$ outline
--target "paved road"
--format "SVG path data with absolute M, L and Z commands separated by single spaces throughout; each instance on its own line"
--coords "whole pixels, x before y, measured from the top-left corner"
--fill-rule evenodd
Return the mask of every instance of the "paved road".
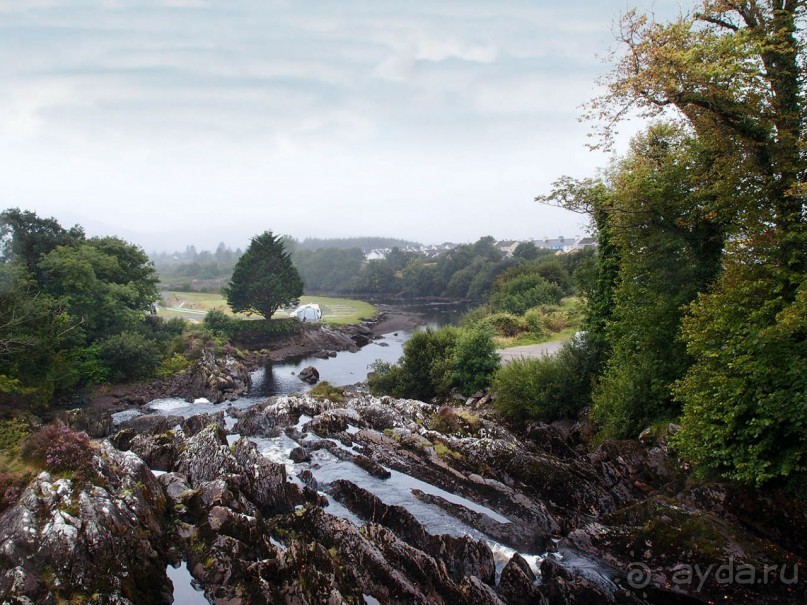
M 566 340 L 560 340 L 536 344 L 513 347 L 497 351 L 501 357 L 502 363 L 506 363 L 520 357 L 526 358 L 548 356 L 555 355 Z

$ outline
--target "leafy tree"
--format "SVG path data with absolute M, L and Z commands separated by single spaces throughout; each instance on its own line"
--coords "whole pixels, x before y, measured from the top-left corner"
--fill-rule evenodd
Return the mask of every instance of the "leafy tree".
M 130 329 L 142 321 L 145 313 L 150 311 L 158 296 L 153 266 L 142 249 L 117 238 L 94 238 L 73 246 L 59 246 L 43 257 L 38 267 L 44 278 L 44 290 L 52 296 L 64 302 L 69 313 L 81 323 L 81 329 L 91 341 L 123 330 Z
M 683 335 L 694 361 L 674 392 L 684 407 L 684 428 L 679 437 L 682 450 L 701 466 L 747 482 L 792 479 L 806 476 L 801 440 L 806 399 L 804 383 L 791 372 L 804 368 L 803 289 L 807 260 L 805 197 L 807 162 L 803 147 L 807 117 L 803 87 L 805 1 L 770 0 L 703 0 L 696 11 L 668 24 L 659 24 L 636 12 L 627 13 L 620 24 L 625 54 L 607 83 L 609 92 L 591 105 L 596 115 L 605 118 L 603 131 L 606 143 L 619 119 L 631 105 L 650 116 L 673 107 L 697 135 L 700 142 L 716 159 L 708 181 L 719 202 L 713 210 L 728 221 L 730 240 L 723 257 L 721 274 L 708 293 L 699 297 L 684 325 Z
M 616 437 L 635 435 L 654 420 L 672 418 L 680 414 L 680 405 L 673 400 L 671 388 L 674 381 L 683 376 L 692 361 L 681 338 L 681 321 L 687 305 L 714 280 L 719 270 L 725 227 L 714 208 L 716 202 L 710 188 L 700 186 L 712 163 L 698 142 L 682 129 L 668 124 L 657 124 L 633 140 L 630 152 L 612 171 L 609 221 L 613 242 L 619 251 L 618 275 L 613 294 L 612 314 L 606 326 L 606 334 L 612 350 L 603 375 L 594 393 L 592 415 L 603 423 L 606 434 Z
M 75 226 L 66 231 L 54 218 L 41 218 L 35 213 L 14 208 L 5 210 L 0 216 L 0 260 L 6 262 L 15 259 L 24 264 L 28 270 L 36 279 L 38 283 L 42 284 L 42 276 L 38 268 L 41 258 L 49 252 L 59 246 L 70 246 L 84 240 L 84 230 L 79 226 Z
M 501 310 L 521 315 L 531 308 L 546 304 L 558 304 L 565 293 L 560 287 L 551 283 L 536 273 L 531 273 L 518 276 L 497 286 L 490 300 L 492 307 L 497 310 Z
M 280 307 L 297 305 L 303 292 L 303 283 L 297 270 L 293 265 L 289 253 L 284 250 L 282 239 L 273 235 L 270 230 L 252 238 L 250 245 L 237 263 L 229 286 L 223 290 L 228 303 L 234 312 L 257 313 L 269 320 Z

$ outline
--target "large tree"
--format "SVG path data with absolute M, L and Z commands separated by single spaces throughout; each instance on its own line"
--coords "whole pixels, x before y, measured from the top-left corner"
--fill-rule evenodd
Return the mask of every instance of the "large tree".
M 672 108 L 696 132 L 700 142 L 717 160 L 709 182 L 719 201 L 714 210 L 726 221 L 730 239 L 723 256 L 721 274 L 713 287 L 695 302 L 682 332 L 694 362 L 674 391 L 684 408 L 683 430 L 679 442 L 682 451 L 704 467 L 741 480 L 759 482 L 807 476 L 807 450 L 802 446 L 807 414 L 807 330 L 804 319 L 804 299 L 807 286 L 807 238 L 805 227 L 805 126 L 807 119 L 804 90 L 804 0 L 702 0 L 695 11 L 667 24 L 656 23 L 644 15 L 632 11 L 622 19 L 620 33 L 625 53 L 607 82 L 608 92 L 591 105 L 607 142 L 616 124 L 633 107 L 650 116 Z
M 236 264 L 230 284 L 224 292 L 231 309 L 235 312 L 257 313 L 268 320 L 281 307 L 296 305 L 303 292 L 303 282 L 297 270 L 292 263 L 289 253 L 285 250 L 282 238 L 273 235 L 270 230 L 252 238 L 250 245 Z

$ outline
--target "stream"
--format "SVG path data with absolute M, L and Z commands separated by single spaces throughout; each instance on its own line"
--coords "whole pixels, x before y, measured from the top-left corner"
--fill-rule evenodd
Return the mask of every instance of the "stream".
M 484 514 L 501 523 L 511 522 L 495 511 L 403 473 L 390 469 L 391 477 L 387 479 L 376 478 L 354 464 L 340 459 L 325 449 L 313 451 L 310 462 L 294 463 L 288 455 L 299 444 L 285 434 L 272 438 L 251 438 L 262 455 L 286 467 L 288 480 L 302 485 L 299 476 L 304 470 L 310 471 L 321 487 L 338 479 L 346 479 L 376 495 L 386 504 L 403 506 L 432 534 L 468 535 L 485 541 L 493 551 L 497 578 L 515 551 L 465 524 L 436 506 L 421 501 L 412 494 L 413 489 L 438 496 Z M 356 352 L 342 352 L 329 359 L 308 358 L 268 366 L 253 373 L 253 387 L 248 396 L 226 404 L 211 404 L 205 400 L 189 403 L 181 399 L 157 399 L 146 406 L 157 414 L 188 417 L 204 413 L 215 413 L 225 410 L 225 425 L 231 431 L 237 420 L 226 413 L 229 405 L 243 410 L 272 396 L 306 392 L 311 387 L 297 378 L 299 370 L 309 365 L 316 367 L 322 379 L 336 385 L 349 385 L 365 380 L 370 364 L 379 359 L 389 362 L 397 361 L 412 331 L 403 330 L 385 335 Z M 595 562 L 581 557 L 575 553 L 521 553 L 537 575 L 544 556 L 556 556 L 600 584 L 611 584 L 607 571 Z M 168 572 L 175 586 L 174 603 L 205 603 L 205 597 L 192 580 L 183 561 L 178 568 L 168 567 Z M 327 512 L 348 519 L 359 527 L 365 522 L 330 497 Z M 445 323 L 432 317 L 426 317 L 427 324 L 436 327 Z M 299 431 L 311 419 L 303 415 L 296 427 Z M 331 438 L 337 446 L 354 453 L 352 449 Z M 233 444 L 240 436 L 230 433 L 227 440 Z M 118 415 L 117 422 L 126 418 L 125 412 Z M 347 432 L 358 431 L 358 427 L 350 427 Z

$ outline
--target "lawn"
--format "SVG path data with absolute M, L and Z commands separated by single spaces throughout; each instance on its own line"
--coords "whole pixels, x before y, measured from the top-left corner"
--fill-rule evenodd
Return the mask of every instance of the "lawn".
M 172 291 L 163 293 L 163 303 L 158 308 L 158 315 L 168 318 L 180 317 L 193 321 L 201 321 L 209 310 L 218 309 L 232 315 L 232 313 L 224 297 L 220 294 L 196 292 L 185 292 Z M 368 319 L 374 316 L 376 312 L 375 308 L 367 302 L 357 300 L 316 296 L 304 296 L 300 299 L 301 304 L 317 303 L 323 312 L 323 323 L 335 325 L 358 323 L 361 319 Z M 275 318 L 287 317 L 291 309 L 282 309 L 275 314 Z M 243 314 L 237 314 L 238 317 L 248 318 Z

